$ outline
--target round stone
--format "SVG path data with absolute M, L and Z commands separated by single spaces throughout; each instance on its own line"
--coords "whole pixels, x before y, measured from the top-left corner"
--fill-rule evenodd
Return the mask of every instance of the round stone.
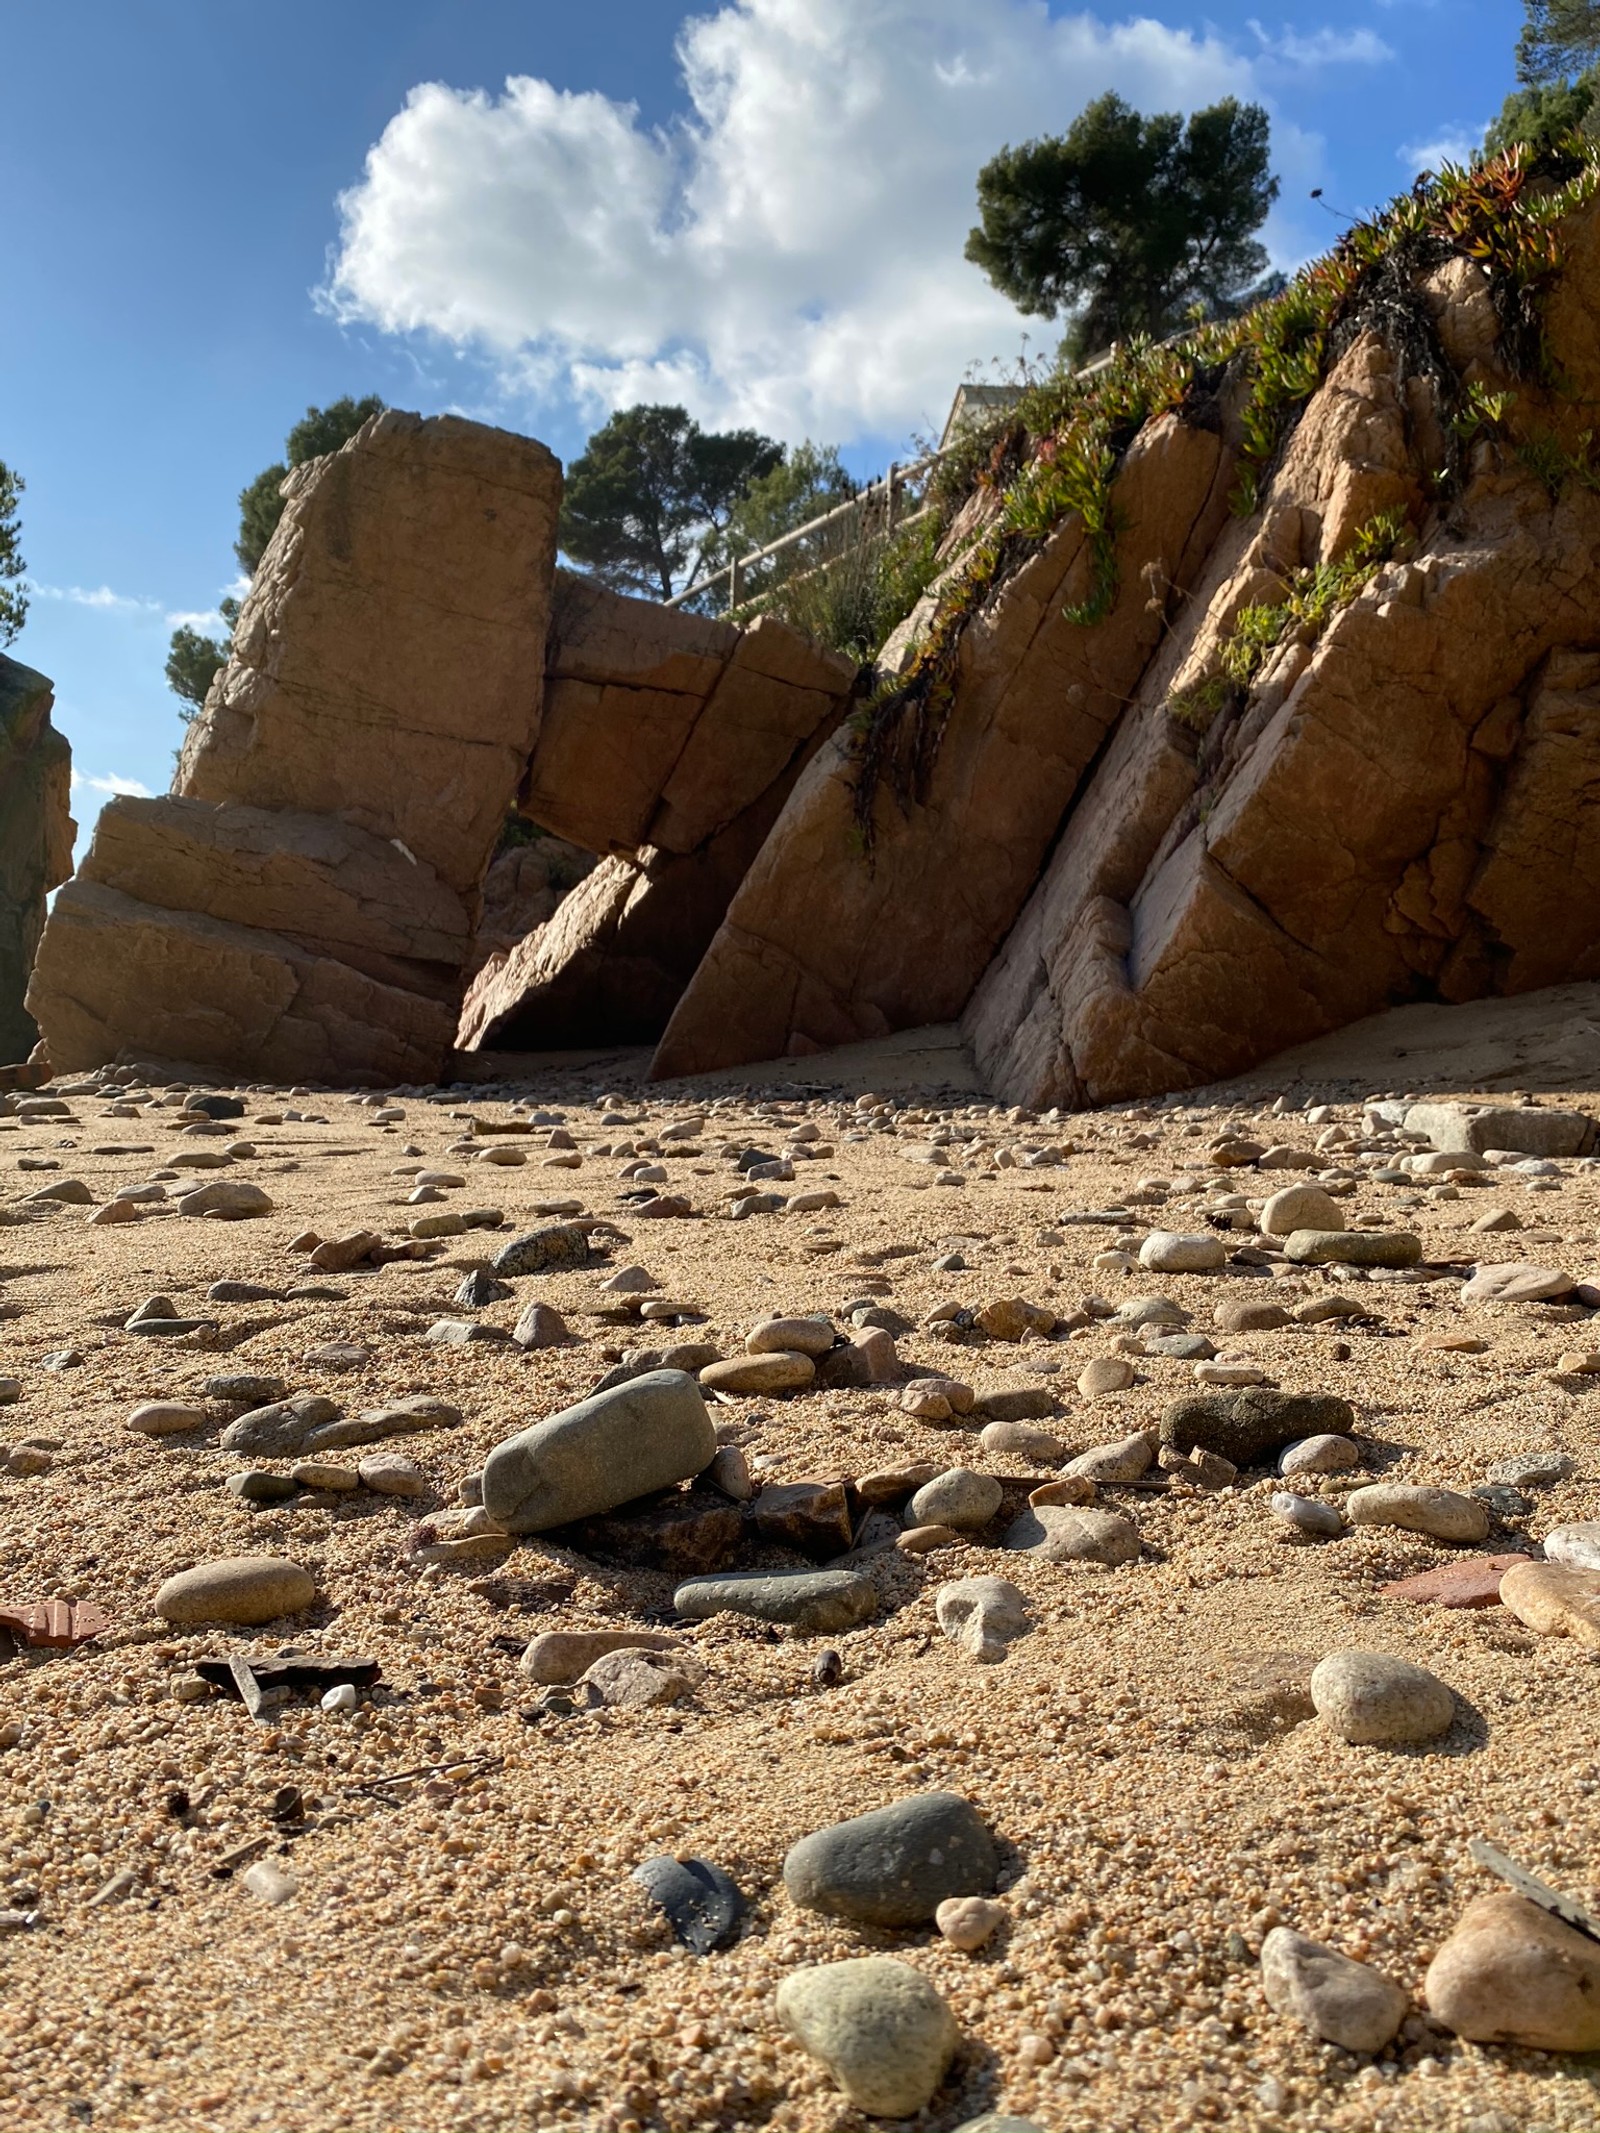
M 1600 1570 L 1600 1520 L 1574 1522 L 1554 1528 L 1546 1535 L 1543 1543 L 1546 1556 L 1550 1561 L 1581 1569 Z
M 147 1401 L 137 1405 L 128 1417 L 127 1427 L 138 1433 L 157 1438 L 189 1431 L 205 1426 L 207 1418 L 204 1408 L 183 1403 L 160 1401 Z
M 980 1447 L 990 1455 L 1023 1460 L 1033 1464 L 1055 1465 L 1065 1456 L 1065 1449 L 1054 1436 L 1025 1422 L 995 1421 L 986 1424 L 979 1436 Z
M 1082 1561 L 1113 1567 L 1136 1559 L 1141 1548 L 1138 1529 L 1131 1520 L 1117 1513 L 1090 1508 L 1033 1503 L 1006 1529 L 1001 1546 L 1025 1552 L 1049 1562 Z
M 430 1485 L 426 1473 L 413 1463 L 393 1454 L 377 1453 L 362 1459 L 358 1467 L 358 1477 L 361 1484 L 375 1493 L 392 1497 L 415 1499 L 428 1495 Z
M 827 1320 L 804 1318 L 779 1318 L 762 1321 L 753 1328 L 746 1340 L 746 1352 L 752 1356 L 787 1353 L 813 1358 L 826 1354 L 834 1344 L 836 1336 L 833 1326 Z
M 1107 1395 L 1127 1389 L 1135 1383 L 1135 1366 L 1125 1357 L 1097 1357 L 1090 1360 L 1079 1374 L 1077 1385 L 1079 1393 L 1086 1398 Z
M 1380 1972 L 1283 1926 L 1268 1932 L 1260 1953 L 1263 1995 L 1274 2010 L 1297 2021 L 1312 2034 L 1351 2052 L 1376 2053 L 1392 2040 L 1405 2017 L 1409 2005 L 1406 1992 Z
M 1341 1213 L 1337 1202 L 1320 1187 L 1299 1183 L 1284 1188 L 1270 1196 L 1261 1210 L 1259 1226 L 1264 1235 L 1288 1236 L 1299 1230 L 1336 1232 L 1340 1229 Z
M 946 1942 L 963 1952 L 973 1952 L 987 1942 L 1005 1921 L 1007 1914 L 1003 1904 L 981 1897 L 946 1898 L 937 1908 L 934 1919 L 937 1929 Z
M 1336 1537 L 1345 1531 L 1343 1519 L 1334 1505 L 1288 1492 L 1276 1492 L 1271 1496 L 1269 1507 L 1273 1515 L 1301 1532 L 1318 1537 Z
M 1600 1946 L 1523 1897 L 1508 1893 L 1481 1897 L 1472 1902 L 1429 1966 L 1423 1992 L 1432 2015 L 1457 2034 L 1472 2041 L 1543 2051 L 1587 2053 L 1600 2049 Z
M 1334 1473 L 1351 1470 L 1360 1463 L 1360 1450 L 1354 1440 L 1341 1434 L 1323 1433 L 1289 1443 L 1280 1454 L 1278 1468 L 1281 1475 Z
M 992 1477 L 964 1468 L 948 1469 L 917 1490 L 910 1500 L 906 1522 L 913 1526 L 940 1524 L 962 1531 L 975 1530 L 989 1524 L 999 1511 L 1003 1496 L 1001 1484 Z
M 1199 1272 L 1216 1270 L 1226 1263 L 1226 1248 L 1221 1238 L 1213 1233 L 1187 1234 L 1169 1231 L 1154 1231 L 1147 1236 L 1139 1247 L 1138 1257 L 1140 1264 L 1152 1270 L 1166 1272 Z
M 1432 1740 L 1448 1730 L 1455 1716 L 1455 1698 L 1448 1686 L 1427 1670 L 1408 1661 L 1383 1654 L 1344 1650 L 1322 1660 L 1311 1674 L 1310 1691 L 1317 1713 L 1340 1738 L 1353 1745 L 1399 1745 Z
M 1093 1447 L 1069 1461 L 1065 1471 L 1070 1476 L 1080 1476 L 1096 1483 L 1126 1484 L 1139 1479 L 1149 1468 L 1155 1455 L 1155 1446 L 1149 1433 L 1137 1432 L 1122 1440 Z
M 779 1350 L 730 1358 L 707 1366 L 699 1374 L 699 1383 L 708 1391 L 765 1396 L 809 1388 L 815 1380 L 816 1366 L 811 1356 L 800 1352 Z
M 792 1846 L 784 1861 L 783 1879 L 791 1899 L 803 1908 L 879 1927 L 905 1927 L 929 1923 L 946 1897 L 987 1894 L 993 1887 L 999 1864 L 994 1839 L 977 1810 L 959 1794 L 937 1791 L 915 1795 L 812 1833 Z
M 890 2118 L 911 2118 L 932 2099 L 955 2053 L 959 2035 L 953 2014 L 935 1986 L 919 1971 L 890 1957 L 872 1956 L 806 1968 L 792 1973 L 777 1990 L 777 2011 L 784 2026 L 810 2055 L 825 2064 L 847 2097 L 865 2113 Z
M 288 1559 L 266 1556 L 214 1559 L 168 1578 L 156 1595 L 155 1609 L 167 1621 L 182 1626 L 214 1622 L 259 1626 L 302 1610 L 315 1598 L 315 1583 L 308 1571 Z

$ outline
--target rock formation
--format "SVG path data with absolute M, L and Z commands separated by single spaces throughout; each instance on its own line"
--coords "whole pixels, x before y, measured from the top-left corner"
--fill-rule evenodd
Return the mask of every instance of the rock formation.
M 1600 859 L 1600 503 L 1588 456 L 1600 400 L 1600 214 L 1584 206 L 1561 229 L 1562 276 L 1544 297 L 1545 360 L 1560 397 L 1514 372 L 1489 273 L 1440 244 L 1363 315 L 1357 286 L 1326 374 L 1270 466 L 1258 510 L 1234 519 L 1220 505 L 1246 437 L 1229 385 L 1143 425 L 1111 486 L 1117 594 L 1103 620 L 1085 625 L 1062 610 L 1088 591 L 1087 541 L 1075 516 L 973 610 L 957 646 L 930 778 L 915 797 L 874 796 L 875 850 L 850 850 L 854 789 L 871 768 L 853 736 L 834 744 L 797 788 L 672 1018 L 655 1069 L 671 1075 L 858 1038 L 960 1012 L 987 1086 L 1017 1102 L 1075 1105 L 1200 1083 L 1408 997 L 1460 1000 L 1600 974 L 1592 908 Z M 1390 558 L 1338 578 L 1387 525 Z M 1261 631 L 1262 658 L 1239 679 L 1247 630 Z
M 71 872 L 75 827 L 70 814 L 70 748 L 51 723 L 52 687 L 47 678 L 0 654 L 0 1063 L 24 1061 L 39 1033 L 24 1006 L 24 994 L 46 916 L 46 898 Z
M 295 1079 L 428 1080 L 438 1076 L 451 1042 L 482 880 L 538 731 L 561 474 L 543 445 L 462 420 L 382 413 L 340 451 L 295 470 L 286 484 L 287 506 L 241 612 L 231 656 L 188 734 L 172 800 L 111 802 L 80 874 L 58 897 L 28 997 L 60 1067 L 83 1068 L 125 1053 Z

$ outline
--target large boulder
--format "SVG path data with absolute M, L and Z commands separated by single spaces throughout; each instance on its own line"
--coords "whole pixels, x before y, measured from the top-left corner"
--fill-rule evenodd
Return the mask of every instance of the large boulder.
M 70 814 L 70 748 L 51 723 L 52 685 L 43 675 L 0 654 L 0 1063 L 24 1060 L 38 1037 L 38 1028 L 24 1006 L 25 991 L 46 916 L 46 898 L 71 872 L 75 827 Z

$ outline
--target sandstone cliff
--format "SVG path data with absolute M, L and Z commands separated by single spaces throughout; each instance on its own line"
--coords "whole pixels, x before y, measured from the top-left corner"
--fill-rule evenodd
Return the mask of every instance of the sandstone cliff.
M 52 689 L 49 680 L 27 667 L 0 654 L 0 1063 L 22 1061 L 36 1042 L 39 1031 L 24 1006 L 24 993 L 46 917 L 46 898 L 71 872 L 75 827 L 70 814 L 70 748 L 51 723 Z

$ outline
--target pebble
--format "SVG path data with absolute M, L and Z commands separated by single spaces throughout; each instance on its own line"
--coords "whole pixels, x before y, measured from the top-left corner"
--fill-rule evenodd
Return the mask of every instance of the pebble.
M 391 1454 L 379 1453 L 360 1460 L 358 1468 L 358 1477 L 361 1484 L 376 1494 L 407 1499 L 421 1498 L 430 1492 L 430 1483 L 424 1471 L 413 1463 Z
M 792 1901 L 801 1907 L 877 1927 L 909 1927 L 932 1922 L 940 1902 L 951 1896 L 985 1895 L 992 1890 L 999 1866 L 994 1839 L 975 1807 L 959 1794 L 936 1791 L 914 1795 L 812 1833 L 792 1846 L 783 1863 L 783 1882 Z
M 494 1255 L 490 1263 L 491 1272 L 509 1278 L 517 1278 L 537 1273 L 583 1266 L 591 1262 L 593 1255 L 587 1229 L 563 1223 L 544 1227 L 511 1240 Z
M 1096 1509 L 1033 1503 L 1007 1528 L 1001 1543 L 1004 1548 L 1026 1552 L 1042 1560 L 1052 1562 L 1083 1561 L 1113 1567 L 1134 1560 L 1141 1550 L 1138 1530 L 1132 1521 L 1120 1514 Z
M 1026 1423 L 996 1421 L 985 1424 L 979 1435 L 979 1444 L 984 1451 L 994 1456 L 1024 1460 L 1035 1465 L 1055 1465 L 1066 1456 L 1065 1447 L 1051 1434 Z
M 1298 1231 L 1313 1231 L 1325 1234 L 1340 1234 L 1341 1211 L 1337 1202 L 1322 1188 L 1303 1183 L 1285 1187 L 1269 1197 L 1260 1211 L 1259 1228 L 1264 1235 L 1289 1237 Z
M 12 1377 L 0 1377 L 0 1405 L 14 1404 L 21 1399 L 24 1390 L 22 1380 Z
M 1545 1535 L 1543 1544 L 1546 1557 L 1551 1561 L 1582 1569 L 1600 1570 L 1600 1521 L 1579 1521 L 1556 1527 Z
M 1580 1568 L 1568 1563 L 1523 1561 L 1506 1570 L 1500 1584 L 1500 1600 L 1516 1618 L 1540 1635 L 1569 1637 L 1591 1650 L 1600 1650 L 1600 1570 Z
M 1271 1929 L 1263 1942 L 1260 1959 L 1263 1994 L 1274 2011 L 1294 2019 L 1314 2035 L 1353 2053 L 1376 2053 L 1393 2040 L 1408 2010 L 1407 1993 L 1378 1970 L 1341 1954 L 1284 1926 Z
M 974 1400 L 972 1410 L 985 1420 L 1016 1421 L 1038 1420 L 1054 1415 L 1057 1409 L 1056 1398 L 1047 1387 L 1002 1387 L 984 1389 Z
M 753 1357 L 791 1354 L 813 1359 L 828 1352 L 836 1338 L 833 1326 L 824 1319 L 778 1318 L 759 1322 L 747 1336 L 745 1346 L 747 1354 Z
M 935 1923 L 941 1936 L 948 1944 L 965 1953 L 971 1953 L 986 1944 L 1006 1921 L 1008 1914 L 1004 1904 L 978 1896 L 945 1898 L 936 1908 Z
M 1134 1384 L 1136 1376 L 1134 1365 L 1125 1357 L 1095 1357 L 1087 1363 L 1077 1378 L 1077 1390 L 1085 1398 L 1103 1396 L 1128 1389 Z
M 693 1691 L 699 1671 L 691 1662 L 675 1663 L 671 1655 L 635 1646 L 615 1650 L 596 1659 L 580 1679 L 596 1703 L 605 1708 L 647 1708 L 677 1703 Z
M 1468 1495 L 1440 1487 L 1378 1482 L 1353 1490 L 1346 1500 L 1347 1516 L 1357 1526 L 1394 1528 L 1457 1544 L 1481 1541 L 1489 1531 L 1489 1515 L 1485 1506 Z
M 1304 1229 L 1289 1234 L 1284 1247 L 1286 1258 L 1297 1264 L 1313 1265 L 1328 1264 L 1400 1269 L 1418 1265 L 1422 1256 L 1421 1240 L 1410 1232 L 1354 1231 Z
M 1465 2039 L 1543 2051 L 1587 2053 L 1600 2049 L 1600 1945 L 1524 1898 L 1510 1893 L 1480 1897 L 1470 1904 L 1428 1967 L 1423 1991 L 1430 2011 L 1438 2021 Z
M 692 1579 L 678 1586 L 672 1598 L 676 1611 L 688 1619 L 704 1619 L 726 1612 L 792 1627 L 806 1635 L 850 1629 L 876 1612 L 878 1601 L 877 1588 L 869 1577 L 854 1571 L 838 1568 L 784 1573 L 749 1572 Z
M 705 1860 L 664 1855 L 642 1861 L 633 1871 L 633 1879 L 641 1884 L 667 1917 L 679 1941 L 701 1957 L 731 1940 L 745 1911 L 745 1901 L 735 1882 L 721 1869 Z
M 416 1434 L 439 1428 L 457 1428 L 463 1419 L 461 1409 L 435 1395 L 417 1394 L 350 1416 L 322 1421 L 310 1430 L 300 1448 L 309 1453 L 360 1446 L 398 1436 Z
M 1390 1655 L 1350 1650 L 1333 1654 L 1321 1660 L 1311 1675 L 1310 1693 L 1318 1714 L 1335 1734 L 1352 1745 L 1402 1745 L 1432 1740 L 1448 1730 L 1455 1716 L 1455 1698 L 1448 1686 L 1424 1668 Z
M 597 1515 L 697 1474 L 709 1465 L 717 1450 L 715 1430 L 696 1382 L 682 1372 L 657 1370 L 592 1396 L 497 1444 L 483 1466 L 483 1504 L 492 1517 L 509 1534 L 538 1533 L 580 1518 Z
M 618 1651 L 637 1650 L 660 1653 L 682 1651 L 681 1640 L 662 1633 L 632 1630 L 597 1630 L 589 1631 L 549 1631 L 533 1637 L 517 1662 L 522 1673 L 539 1685 L 565 1685 L 580 1679 L 597 1661 Z
M 764 1397 L 784 1392 L 805 1390 L 815 1382 L 816 1364 L 808 1353 L 776 1351 L 731 1358 L 709 1365 L 699 1373 L 700 1384 L 707 1390 Z
M 1235 1299 L 1218 1304 L 1213 1317 L 1219 1330 L 1231 1333 L 1249 1333 L 1276 1330 L 1293 1323 L 1290 1311 L 1280 1303 L 1262 1301 Z
M 1191 1234 L 1157 1230 L 1147 1236 L 1141 1244 L 1137 1255 L 1140 1264 L 1148 1269 L 1165 1272 L 1191 1272 L 1214 1271 L 1226 1263 L 1226 1248 L 1221 1238 L 1213 1233 Z
M 1515 1488 L 1552 1486 L 1571 1477 L 1575 1470 L 1575 1461 L 1570 1455 L 1556 1450 L 1522 1453 L 1496 1462 L 1487 1469 L 1486 1480 L 1491 1483 L 1505 1484 Z
M 1351 1470 L 1359 1465 L 1361 1457 L 1359 1445 L 1347 1435 L 1322 1433 L 1291 1442 L 1279 1455 L 1278 1470 L 1281 1475 L 1337 1473 Z
M 246 1869 L 241 1878 L 241 1885 L 259 1899 L 272 1906 L 280 1906 L 290 1900 L 298 1891 L 300 1884 L 297 1876 L 270 1860 L 258 1860 Z
M 908 1520 L 911 1525 L 944 1525 L 959 1531 L 977 1530 L 989 1524 L 1000 1510 L 1003 1494 L 1000 1483 L 992 1477 L 964 1468 L 951 1468 L 918 1489 L 909 1501 Z
M 1028 1631 L 1030 1624 L 1025 1595 L 1011 1582 L 994 1576 L 982 1575 L 941 1585 L 934 1596 L 936 1618 L 942 1631 L 969 1655 L 987 1664 L 1003 1660 L 1011 1643 Z
M 331 1714 L 352 1714 L 359 1706 L 359 1694 L 354 1684 L 346 1682 L 337 1684 L 326 1691 L 320 1699 L 320 1709 Z
M 510 1338 L 517 1346 L 530 1350 L 542 1350 L 566 1344 L 571 1337 L 560 1313 L 547 1303 L 534 1301 L 525 1306 L 512 1330 Z
M 969 1537 L 948 1526 L 937 1524 L 929 1524 L 907 1528 L 898 1535 L 894 1546 L 902 1554 L 912 1556 L 930 1553 L 964 1544 Z
M 230 1474 L 224 1483 L 229 1493 L 245 1503 L 262 1503 L 282 1501 L 297 1494 L 298 1486 L 290 1476 L 273 1470 L 249 1469 Z
M 156 1594 L 155 1609 L 166 1621 L 183 1626 L 215 1622 L 257 1627 L 307 1607 L 315 1596 L 315 1581 L 303 1567 L 287 1559 L 269 1555 L 210 1560 L 167 1579 Z
M 1137 1480 L 1147 1472 L 1155 1456 L 1155 1444 L 1149 1432 L 1138 1432 L 1115 1442 L 1093 1447 L 1068 1461 L 1065 1471 L 1068 1476 L 1082 1476 L 1096 1483 L 1124 1484 Z
M 959 2037 L 954 2017 L 937 1988 L 917 1969 L 887 1956 L 867 1956 L 793 1971 L 777 1989 L 778 2019 L 808 2053 L 826 2066 L 846 2096 L 865 2113 L 890 2118 L 910 2118 L 932 2100 L 955 2053 Z
M 230 1220 L 260 1217 L 273 1211 L 274 1203 L 260 1186 L 244 1181 L 218 1179 L 183 1194 L 176 1200 L 178 1214 L 188 1217 L 210 1217 Z
M 437 1321 L 428 1327 L 424 1337 L 429 1345 L 444 1347 L 505 1343 L 508 1337 L 503 1329 L 475 1320 L 446 1319 Z
M 272 1402 L 248 1412 L 227 1426 L 218 1440 L 223 1451 L 260 1457 L 289 1457 L 301 1452 L 317 1426 L 331 1423 L 338 1414 L 337 1403 L 321 1395 L 306 1395 Z
M 1318 1537 L 1337 1537 L 1345 1531 L 1344 1519 L 1334 1505 L 1288 1492 L 1276 1492 L 1268 1499 L 1271 1514 L 1307 1535 Z
M 360 1484 L 361 1476 L 356 1469 L 312 1460 L 296 1462 L 290 1469 L 290 1478 L 302 1488 L 343 1493 L 354 1489 Z

